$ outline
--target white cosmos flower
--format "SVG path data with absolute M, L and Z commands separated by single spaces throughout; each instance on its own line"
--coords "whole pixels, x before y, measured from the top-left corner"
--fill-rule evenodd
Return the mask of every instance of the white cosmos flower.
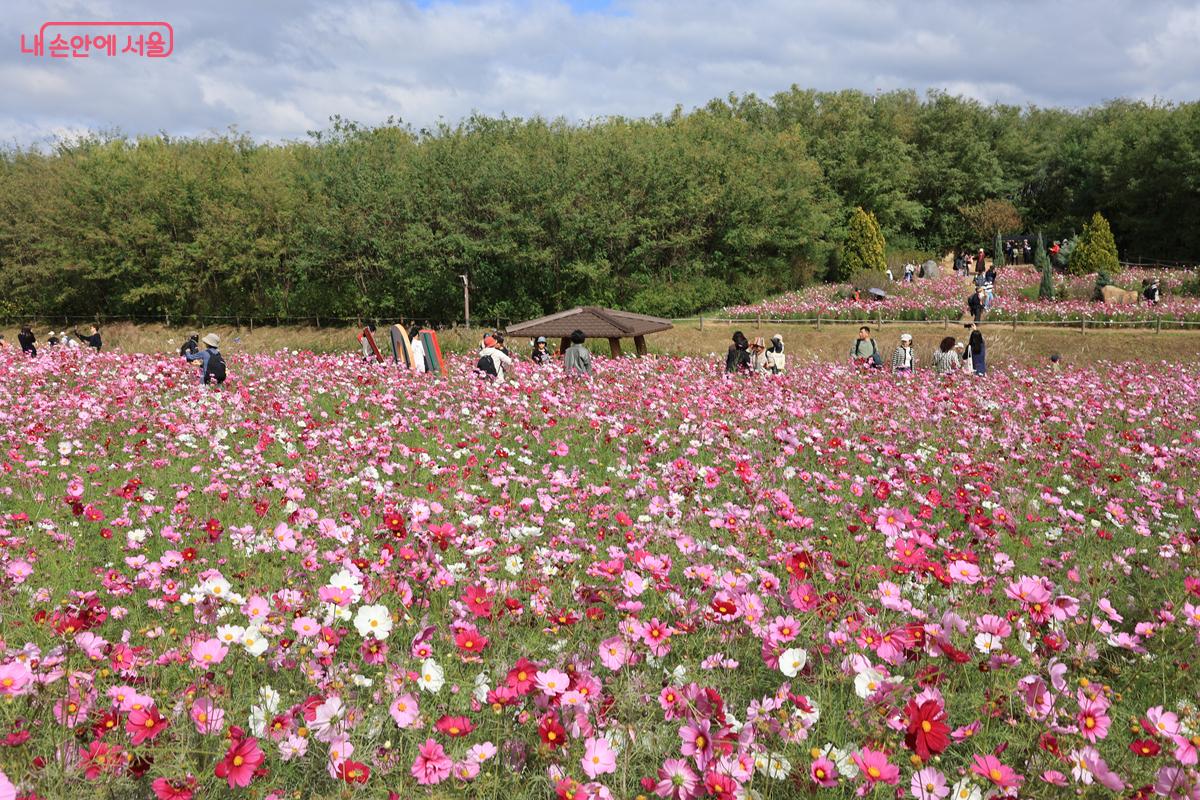
M 423 662 L 421 671 L 420 688 L 424 691 L 431 693 L 438 693 L 445 683 L 444 670 L 434 659 L 430 658 Z
M 807 662 L 807 655 L 806 651 L 800 648 L 789 648 L 782 653 L 779 658 L 779 668 L 784 675 L 790 678 L 794 678 L 805 666 Z
M 354 619 L 355 628 L 364 638 L 370 635 L 381 641 L 387 639 L 392 629 L 393 624 L 389 609 L 382 605 L 368 605 L 359 608 Z

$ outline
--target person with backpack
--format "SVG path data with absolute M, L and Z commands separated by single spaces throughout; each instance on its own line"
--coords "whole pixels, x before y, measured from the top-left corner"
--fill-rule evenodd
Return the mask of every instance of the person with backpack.
M 483 347 L 480 352 L 480 356 L 477 362 L 476 369 L 481 376 L 490 379 L 495 379 L 497 383 L 503 383 L 505 378 L 505 368 L 511 368 L 513 364 L 512 359 L 497 347 L 497 340 L 491 335 L 486 335 L 483 341 Z
M 870 329 L 867 325 L 859 328 L 858 335 L 850 351 L 850 357 L 857 366 L 869 366 L 873 368 L 883 368 L 883 358 L 874 340 L 870 335 Z
M 571 333 L 570 337 L 572 344 L 567 349 L 564 355 L 564 369 L 566 376 L 579 375 L 590 376 L 592 372 L 592 354 L 583 346 L 587 336 L 580 330 L 576 329 Z
M 33 357 L 37 357 L 36 340 L 36 336 L 32 331 L 31 326 L 24 326 L 19 330 L 17 338 L 23 353 Z
M 199 384 L 206 385 L 213 383 L 220 385 L 225 382 L 227 375 L 225 360 L 219 350 L 219 336 L 211 332 L 201 339 L 206 348 L 185 356 L 186 361 L 200 361 Z
M 188 338 L 180 348 L 179 353 L 181 357 L 186 357 L 199 351 L 199 332 L 191 332 Z
M 732 337 L 732 342 L 728 350 L 725 367 L 727 373 L 749 372 L 751 368 L 751 360 L 749 350 L 750 343 L 741 331 L 735 331 Z

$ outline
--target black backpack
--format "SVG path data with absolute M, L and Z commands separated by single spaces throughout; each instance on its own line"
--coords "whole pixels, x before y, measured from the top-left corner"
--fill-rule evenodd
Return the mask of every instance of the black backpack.
M 218 385 L 224 383 L 227 376 L 226 365 L 225 361 L 219 351 L 212 351 L 208 361 L 205 379 L 205 384 L 215 381 Z
M 498 376 L 493 357 L 490 355 L 482 355 L 478 361 L 476 367 L 477 370 L 486 374 L 492 377 Z

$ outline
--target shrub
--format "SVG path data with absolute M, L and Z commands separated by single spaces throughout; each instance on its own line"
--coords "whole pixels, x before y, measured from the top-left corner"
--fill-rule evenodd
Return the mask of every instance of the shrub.
M 843 254 L 842 270 L 846 277 L 850 277 L 864 270 L 872 270 L 885 271 L 887 266 L 885 255 L 885 242 L 874 214 L 857 207 L 851 219 Z
M 1084 226 L 1083 234 L 1072 242 L 1067 258 L 1068 270 L 1074 274 L 1083 275 L 1104 271 L 1116 273 L 1119 269 L 1119 259 L 1114 239 L 1108 221 L 1097 211 L 1089 223 Z

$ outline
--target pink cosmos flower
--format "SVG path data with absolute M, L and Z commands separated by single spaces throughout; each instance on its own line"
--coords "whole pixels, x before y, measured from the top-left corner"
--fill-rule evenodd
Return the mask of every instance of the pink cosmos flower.
M 654 791 L 657 796 L 671 800 L 690 800 L 698 794 L 699 777 L 684 759 L 666 759 L 658 772 L 658 781 L 654 787 Z
M 216 638 L 211 638 L 194 643 L 191 649 L 192 664 L 202 669 L 209 669 L 221 663 L 227 655 L 229 648 Z
M 198 732 L 206 735 L 220 733 L 224 727 L 225 712 L 208 698 L 200 698 L 193 703 L 190 713 L 191 718 Z
M 910 785 L 910 791 L 915 800 L 941 800 L 949 796 L 950 791 L 943 773 L 933 767 L 926 767 L 913 773 Z
M 861 776 L 870 784 L 881 782 L 891 785 L 897 784 L 899 777 L 899 768 L 888 761 L 887 753 L 864 748 L 852 754 L 852 761 L 859 768 Z
M 410 693 L 405 693 L 394 700 L 389 708 L 389 712 L 397 726 L 403 729 L 414 727 L 419 717 L 419 708 L 417 699 Z
M 988 780 L 1000 788 L 1005 789 L 1019 787 L 1023 781 L 1022 777 L 1018 775 L 1009 767 L 1001 763 L 994 755 L 974 755 L 971 771 L 975 774 Z
M 812 781 L 820 786 L 827 788 L 837 786 L 839 774 L 836 765 L 832 760 L 822 756 L 815 759 L 811 765 L 809 774 Z
M 411 768 L 411 773 L 419 785 L 435 785 L 445 780 L 451 773 L 453 763 L 439 743 L 432 739 L 428 739 L 419 748 L 418 755 Z
M 602 737 L 589 737 L 584 741 L 585 751 L 580 763 L 588 777 L 594 780 L 598 775 L 615 772 L 616 768 L 616 753 L 612 748 L 608 740 Z
M 599 655 L 601 663 L 607 668 L 613 671 L 619 671 L 625 664 L 629 654 L 629 649 L 623 638 L 619 636 L 614 636 L 601 641 L 599 648 Z
M 686 756 L 692 756 L 695 760 L 699 769 L 704 770 L 713 754 L 713 748 L 711 732 L 711 723 L 707 720 L 702 720 L 696 723 L 683 726 L 679 730 L 682 743 L 681 748 L 681 753 Z
M 32 671 L 24 661 L 14 661 L 0 666 L 0 696 L 19 696 L 28 693 L 32 687 Z
M 568 691 L 570 679 L 566 673 L 553 669 L 539 670 L 536 674 L 536 684 L 539 690 L 551 698 Z

